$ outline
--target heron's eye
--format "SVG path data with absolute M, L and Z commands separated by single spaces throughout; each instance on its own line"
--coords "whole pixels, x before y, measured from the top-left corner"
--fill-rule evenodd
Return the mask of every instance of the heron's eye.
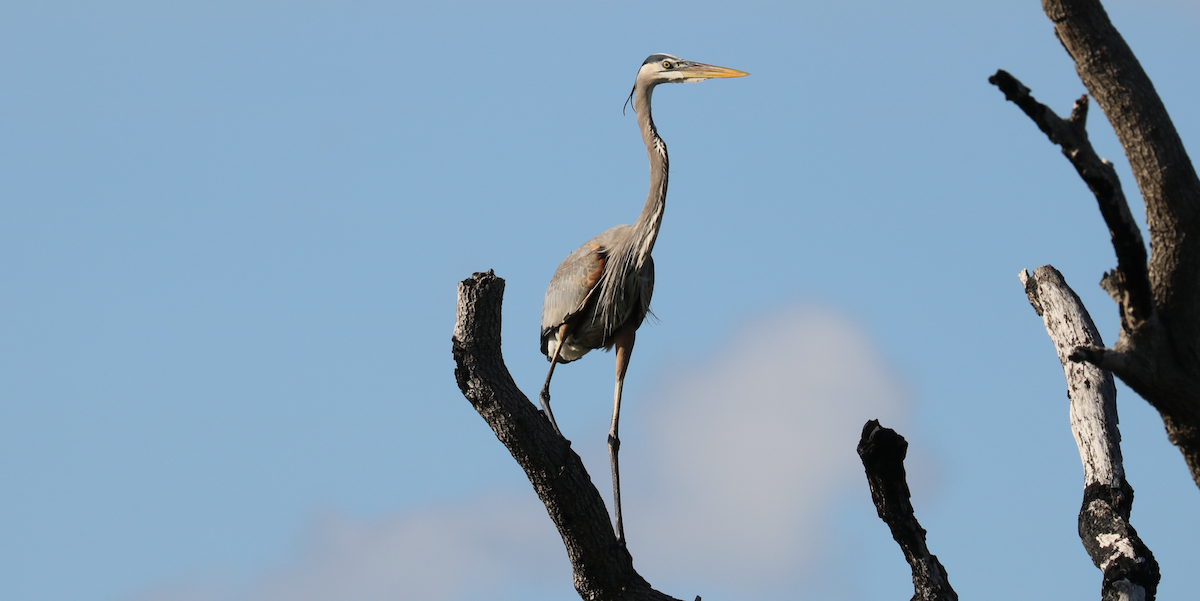
M 673 67 L 672 63 L 668 60 L 664 60 L 662 64 L 663 68 L 666 69 L 670 69 Z

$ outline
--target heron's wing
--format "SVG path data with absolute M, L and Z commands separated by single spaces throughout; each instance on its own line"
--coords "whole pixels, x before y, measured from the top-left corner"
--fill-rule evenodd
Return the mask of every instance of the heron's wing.
M 610 246 L 630 225 L 618 225 L 594 237 L 566 257 L 556 270 L 549 284 L 544 299 L 541 324 L 541 349 L 545 355 L 548 340 L 555 335 L 557 329 L 569 319 L 584 310 L 597 289 L 604 274 Z
M 596 288 L 603 274 L 606 260 L 605 248 L 589 241 L 568 256 L 558 267 L 548 286 L 544 299 L 541 324 L 543 352 L 545 350 L 547 336 L 553 336 L 559 327 L 584 308 L 591 294 Z

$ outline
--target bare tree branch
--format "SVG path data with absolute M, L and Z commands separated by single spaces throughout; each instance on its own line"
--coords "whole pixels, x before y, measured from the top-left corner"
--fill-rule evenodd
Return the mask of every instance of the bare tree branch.
M 1130 48 L 1111 22 L 1098 0 L 1043 0 L 1043 8 L 1055 26 L 1056 35 L 1073 59 L 1081 81 L 1106 114 L 1125 151 L 1145 202 L 1151 239 L 1150 277 L 1158 310 L 1163 313 L 1163 321 L 1182 335 L 1172 337 L 1173 349 L 1186 364 L 1200 365 L 1200 319 L 1195 308 L 1200 301 L 1200 241 L 1186 233 L 1200 231 L 1200 182 L 1179 136 L 1154 86 Z
M 1113 372 L 1160 412 L 1169 440 L 1181 450 L 1195 484 L 1200 487 L 1200 182 L 1174 126 L 1150 80 L 1098 0 L 1043 0 L 1043 8 L 1054 24 L 1057 37 L 1074 60 L 1079 77 L 1109 119 L 1123 147 L 1145 202 L 1150 238 L 1150 258 L 1145 262 L 1143 245 L 1121 197 L 1119 184 L 1104 160 L 1095 157 L 1083 130 L 1086 105 L 1082 99 L 1065 122 L 1028 96 L 1028 89 L 1002 71 L 991 78 L 1066 154 L 1095 195 L 1112 234 L 1119 267 L 1102 278 L 1101 285 L 1120 306 L 1122 327 L 1111 350 L 1090 344 L 1068 353 L 1070 360 L 1090 362 Z
M 870 420 L 864 426 L 857 450 L 863 463 L 878 515 L 889 527 L 894 538 L 900 546 L 911 568 L 914 587 L 913 601 L 957 601 L 957 595 L 951 587 L 945 569 L 926 546 L 924 530 L 915 517 L 903 463 L 908 445 L 906 440 L 893 430 L 881 426 L 877 420 Z
M 1200 485 L 1200 281 L 1200 181 L 1177 132 L 1150 79 L 1097 0 L 1043 0 L 1043 8 L 1055 26 L 1056 35 L 1075 62 L 1080 79 L 1105 112 L 1126 153 L 1145 202 L 1151 242 L 1149 273 L 1156 313 L 1141 327 L 1123 328 L 1114 350 L 1128 353 L 1130 371 L 1115 373 L 1161 412 L 1170 439 L 1183 451 L 1195 482 Z
M 1100 211 L 1108 227 L 1119 266 L 1104 277 L 1111 284 L 1109 291 L 1121 309 L 1122 321 L 1131 329 L 1145 321 L 1154 309 L 1147 269 L 1147 254 L 1140 230 L 1132 216 L 1115 169 L 1110 162 L 1098 156 L 1089 141 L 1086 130 L 1088 100 L 1086 94 L 1077 100 L 1068 119 L 1064 121 L 1050 109 L 1033 98 L 1028 88 L 1006 71 L 1000 69 L 988 80 L 1003 92 L 1008 100 L 1020 107 L 1049 138 L 1054 143 L 1060 146 L 1063 154 L 1069 160 L 1096 198 Z
M 1158 564 L 1129 521 L 1134 492 L 1124 477 L 1116 403 L 1116 390 L 1111 373 L 1091 364 L 1072 361 L 1069 357 L 1081 348 L 1103 347 L 1103 343 L 1085 307 L 1057 270 L 1048 265 L 1037 268 L 1032 276 L 1024 269 L 1019 276 L 1032 306 L 1042 318 L 1064 371 L 1070 403 L 1070 421 L 1084 469 L 1085 490 L 1079 521 L 1079 535 L 1094 564 L 1103 572 L 1102 600 L 1141 599 L 1153 601 L 1160 577 Z
M 455 374 L 460 390 L 522 467 L 559 531 L 573 567 L 575 588 L 584 600 L 677 601 L 651 587 L 634 569 L 631 556 L 624 545 L 618 544 L 603 498 L 593 484 L 577 454 L 571 450 L 569 441 L 556 434 L 548 421 L 518 388 L 504 364 L 501 349 L 501 310 L 504 282 L 490 271 L 476 274 L 459 284 L 456 322 L 452 339 L 453 354 L 456 362 Z

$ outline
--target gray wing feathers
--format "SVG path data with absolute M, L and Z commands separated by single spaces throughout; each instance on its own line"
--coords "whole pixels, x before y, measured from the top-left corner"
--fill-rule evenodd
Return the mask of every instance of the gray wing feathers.
M 568 256 L 558 267 L 548 286 L 544 300 L 541 324 L 543 336 L 554 331 L 570 317 L 582 310 L 589 295 L 599 282 L 605 260 L 603 247 L 593 247 L 593 243 L 586 243 Z
M 593 238 L 574 251 L 560 264 L 550 282 L 544 300 L 541 325 L 541 350 L 546 353 L 549 340 L 554 337 L 559 326 L 582 312 L 571 337 L 578 344 L 588 348 L 608 347 L 612 332 L 632 318 L 635 327 L 639 326 L 647 313 L 654 283 L 653 261 L 647 255 L 645 264 L 638 269 L 632 244 L 633 227 L 628 225 L 618 225 Z

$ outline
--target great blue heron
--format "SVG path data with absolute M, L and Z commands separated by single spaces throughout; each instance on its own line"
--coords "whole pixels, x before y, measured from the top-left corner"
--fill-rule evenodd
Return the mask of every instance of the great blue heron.
M 550 281 L 544 300 L 541 324 L 541 350 L 551 363 L 540 397 L 541 405 L 552 426 L 561 435 L 550 408 L 549 386 L 556 364 L 575 361 L 594 348 L 616 349 L 616 379 L 613 414 L 608 440 L 613 482 L 617 541 L 624 542 L 620 497 L 618 458 L 618 424 L 624 378 L 638 329 L 648 312 L 654 283 L 654 267 L 651 255 L 662 219 L 668 183 L 668 156 L 666 146 L 658 134 L 651 115 L 651 95 L 657 84 L 695 82 L 713 78 L 743 77 L 747 72 L 684 60 L 667 54 L 653 54 L 646 59 L 639 70 L 630 96 L 649 158 L 650 178 L 649 194 L 641 213 L 633 225 L 618 225 L 592 238 L 568 256 L 559 266 Z

